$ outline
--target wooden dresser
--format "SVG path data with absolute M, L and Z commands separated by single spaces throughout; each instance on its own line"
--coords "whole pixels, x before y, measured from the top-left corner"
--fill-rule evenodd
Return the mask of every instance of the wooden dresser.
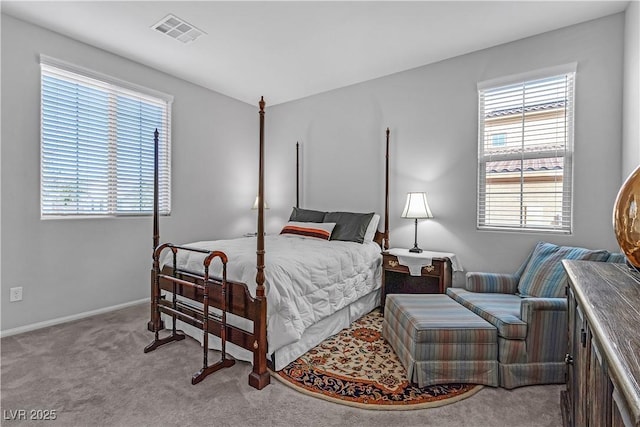
M 626 265 L 612 263 L 564 260 L 563 265 L 568 274 L 568 317 L 567 390 L 562 392 L 561 401 L 564 425 L 573 427 L 611 426 L 640 427 L 640 276 L 633 276 Z

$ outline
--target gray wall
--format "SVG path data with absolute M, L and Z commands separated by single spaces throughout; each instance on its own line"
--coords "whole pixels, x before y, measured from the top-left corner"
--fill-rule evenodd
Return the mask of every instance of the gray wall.
M 622 179 L 624 180 L 640 163 L 640 48 L 640 2 L 632 1 L 627 8 L 625 15 L 625 33 L 624 66 L 623 123 L 623 158 Z
M 622 137 L 622 93 L 624 13 L 608 17 L 447 60 L 397 74 L 273 107 L 269 112 L 269 143 L 291 146 L 299 139 L 304 147 L 304 192 L 302 207 L 383 212 L 383 132 L 387 126 L 391 128 L 391 190 L 390 209 L 391 247 L 410 247 L 413 242 L 413 221 L 399 218 L 407 191 L 426 191 L 435 219 L 419 223 L 419 245 L 426 249 L 456 253 L 467 271 L 514 272 L 538 240 L 596 248 L 617 249 L 611 221 L 613 203 L 620 184 Z M 537 234 L 476 231 L 477 109 L 476 82 L 576 61 L 577 62 L 576 95 L 574 194 L 574 233 L 570 235 Z M 288 207 L 273 213 L 284 217 L 288 212 Z M 292 191 L 290 184 L 287 189 L 278 188 L 278 195 Z
M 152 222 L 150 217 L 132 218 L 40 220 L 39 209 L 40 119 L 40 78 L 39 55 L 44 54 L 173 95 L 173 214 L 160 220 L 162 240 L 178 242 L 221 237 L 236 237 L 254 229 L 255 214 L 250 209 L 256 194 L 257 178 L 257 107 L 245 104 L 108 53 L 2 14 L 2 137 L 1 174 L 2 217 L 1 328 L 5 330 L 142 299 L 149 297 L 149 271 L 151 266 Z M 9 287 L 23 286 L 24 301 L 9 303 Z

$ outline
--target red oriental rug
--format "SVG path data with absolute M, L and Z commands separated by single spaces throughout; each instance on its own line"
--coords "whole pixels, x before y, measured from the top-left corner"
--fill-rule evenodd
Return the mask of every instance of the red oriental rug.
M 382 337 L 381 330 L 383 317 L 379 310 L 375 310 L 354 323 L 348 328 L 329 338 L 278 372 L 272 372 L 273 376 L 289 386 L 301 392 L 338 403 L 368 409 L 395 410 L 420 409 L 445 405 L 467 398 L 481 389 L 482 385 L 464 384 L 450 384 L 436 385 L 420 388 L 408 382 L 406 378 L 406 371 L 390 346 Z

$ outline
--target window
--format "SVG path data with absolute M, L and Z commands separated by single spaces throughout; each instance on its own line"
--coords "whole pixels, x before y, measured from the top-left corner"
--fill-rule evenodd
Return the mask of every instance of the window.
M 491 146 L 494 147 L 502 147 L 506 145 L 506 133 L 499 133 L 491 135 Z
M 165 215 L 170 214 L 170 121 L 172 97 L 108 77 L 42 56 L 41 61 L 41 217 L 148 215 L 153 211 L 154 130 L 159 130 L 159 212 Z
M 478 84 L 479 96 L 479 136 L 477 224 L 479 229 L 554 232 L 572 233 L 572 171 L 573 149 L 574 85 L 575 69 L 573 65 L 527 76 L 517 76 L 508 80 L 486 82 Z

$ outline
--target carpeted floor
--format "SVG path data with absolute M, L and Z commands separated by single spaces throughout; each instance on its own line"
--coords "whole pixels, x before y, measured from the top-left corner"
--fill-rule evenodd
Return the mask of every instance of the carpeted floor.
M 486 387 L 472 397 L 447 406 L 413 411 L 372 411 L 335 404 L 299 393 L 273 379 L 270 385 L 259 392 L 247 385 L 247 377 L 251 366 L 240 361 L 233 367 L 216 373 L 194 387 L 190 383 L 191 375 L 201 367 L 200 345 L 191 338 L 144 355 L 141 349 L 152 340 L 152 334 L 145 329 L 149 309 L 146 304 L 66 324 L 5 338 L 0 341 L 1 393 L 2 426 L 40 425 L 53 426 L 202 426 L 426 426 L 558 426 L 562 424 L 559 405 L 559 394 L 563 386 L 542 386 L 526 387 L 510 391 Z M 28 421 L 10 420 L 23 409 L 28 418 L 30 410 L 55 411 L 54 421 Z M 217 361 L 218 354 L 212 352 L 210 361 Z

